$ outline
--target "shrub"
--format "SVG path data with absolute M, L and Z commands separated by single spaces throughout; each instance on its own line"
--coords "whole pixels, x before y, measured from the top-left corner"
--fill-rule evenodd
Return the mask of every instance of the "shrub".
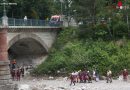
M 113 26 L 113 32 L 114 36 L 118 38 L 121 37 L 122 38 L 124 36 L 128 36 L 128 31 L 127 24 L 121 21 L 118 22 L 118 23 Z
M 76 30 L 74 29 L 69 30 L 71 31 L 67 30 L 60 33 L 62 34 L 60 36 L 59 34 L 58 41 L 56 41 L 56 45 L 55 46 L 50 53 L 49 58 L 35 69 L 34 72 L 35 74 L 40 75 L 46 74 L 50 75 L 57 75 L 57 71 L 63 71 L 67 73 L 69 73 L 75 70 L 87 69 L 91 71 L 95 68 L 97 68 L 97 69 L 101 75 L 106 75 L 106 71 L 109 69 L 111 69 L 113 73 L 113 75 L 118 75 L 121 70 L 125 68 L 130 68 L 130 46 L 130 42 L 129 41 L 124 44 L 121 46 L 114 42 L 116 41 L 104 41 L 101 39 L 95 40 L 91 39 L 87 39 L 83 41 L 80 40 L 76 38 L 72 38 L 76 36 L 77 35 L 71 35 L 73 30 Z M 67 41 L 63 39 L 67 39 L 69 41 Z M 66 36 L 62 36 L 64 35 L 65 32 Z M 59 45 L 60 43 L 60 47 L 56 47 L 59 46 Z
M 108 28 L 107 24 L 96 24 L 94 30 L 94 35 L 95 33 L 94 38 L 102 38 L 103 39 L 108 37 L 106 36 L 109 36 Z

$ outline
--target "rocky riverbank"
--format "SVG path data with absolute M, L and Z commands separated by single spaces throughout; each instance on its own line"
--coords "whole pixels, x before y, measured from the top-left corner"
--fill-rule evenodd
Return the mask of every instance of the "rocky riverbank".
M 106 81 L 104 80 L 97 82 L 93 81 L 92 83 L 76 83 L 75 87 L 74 85 L 70 86 L 70 80 L 67 80 L 67 78 L 58 78 L 54 80 L 47 80 L 40 78 L 41 79 L 36 79 L 32 78 L 34 79 L 24 79 L 20 81 L 14 81 L 14 83 L 17 83 L 19 87 L 19 90 L 130 90 L 130 82 L 125 82 L 121 80 L 115 80 L 111 83 L 106 83 Z

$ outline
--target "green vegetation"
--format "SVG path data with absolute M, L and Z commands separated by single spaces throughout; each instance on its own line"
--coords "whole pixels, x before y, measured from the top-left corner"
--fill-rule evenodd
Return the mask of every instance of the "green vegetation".
M 110 41 L 106 41 L 102 39 L 101 38 L 96 40 L 88 38 L 79 38 L 81 37 L 79 33 L 80 33 L 79 30 L 71 27 L 72 28 L 66 28 L 60 33 L 56 42 L 53 49 L 51 51 L 49 55 L 49 58 L 35 69 L 34 72 L 39 75 L 49 74 L 56 75 L 58 70 L 59 70 L 62 72 L 66 72 L 68 73 L 73 71 L 74 70 L 80 70 L 85 68 L 91 70 L 95 68 L 96 68 L 99 70 L 100 74 L 104 75 L 106 72 L 106 70 L 111 69 L 116 76 L 123 68 L 130 68 L 130 45 L 130 41 L 124 38 L 121 39 L 116 41 L 112 40 Z
M 53 0 L 5 0 L 8 2 L 13 3 L 17 3 L 17 5 L 6 6 L 7 12 L 7 16 L 10 18 L 24 18 L 25 14 L 28 18 L 35 19 L 45 19 L 50 17 L 54 10 L 53 8 L 54 8 Z M 3 14 L 3 6 L 0 5 L 0 15 L 2 18 Z M 1 3 L 4 1 L 2 0 L 0 2 Z
M 13 3 L 17 3 L 17 6 L 7 6 L 7 16 L 11 18 L 22 18 L 26 15 L 28 18 L 35 19 L 46 19 L 52 15 L 55 14 L 59 14 L 63 13 L 67 18 L 69 20 L 72 16 L 76 21 L 77 23 L 82 22 L 83 24 L 76 28 L 71 27 L 65 28 L 60 32 L 58 37 L 54 45 L 54 46 L 50 52 L 48 59 L 36 68 L 33 72 L 38 75 L 50 74 L 55 75 L 56 75 L 58 70 L 68 73 L 73 71 L 74 70 L 78 70 L 86 68 L 87 69 L 91 70 L 95 68 L 99 70 L 100 74 L 104 75 L 106 71 L 106 70 L 110 69 L 113 71 L 114 75 L 116 75 L 124 68 L 130 68 L 130 39 L 129 41 L 130 27 L 129 25 L 130 9 L 126 7 L 130 4 L 130 0 L 124 0 L 122 1 L 125 8 L 122 9 L 116 8 L 118 0 L 70 0 L 73 2 L 71 3 L 67 1 L 69 0 L 64 0 L 61 2 L 62 0 L 6 0 L 9 2 Z M 2 18 L 3 12 L 3 6 L 0 6 L 0 15 Z M 2 4 L 2 0 L 0 2 Z
M 118 0 L 71 0 L 73 1 L 73 3 L 71 7 L 67 7 L 68 11 L 67 15 L 71 15 L 77 22 L 81 22 L 84 24 L 82 24 L 77 28 L 70 27 L 68 28 L 64 28 L 60 33 L 57 40 L 54 45 L 53 49 L 50 52 L 48 59 L 36 68 L 34 71 L 35 74 L 40 75 L 48 74 L 56 75 L 58 70 L 59 71 L 69 73 L 73 71 L 74 70 L 80 70 L 85 68 L 91 70 L 97 68 L 97 69 L 101 75 L 105 75 L 106 71 L 110 68 L 112 70 L 114 75 L 118 75 L 122 69 L 126 68 L 129 69 L 130 67 L 130 48 L 129 31 L 130 33 L 129 25 L 129 21 L 128 17 L 130 16 L 130 12 L 129 14 L 130 9 L 125 8 L 121 9 L 117 8 L 116 7 Z M 126 6 L 130 4 L 129 0 L 125 1 L 124 0 L 122 4 Z

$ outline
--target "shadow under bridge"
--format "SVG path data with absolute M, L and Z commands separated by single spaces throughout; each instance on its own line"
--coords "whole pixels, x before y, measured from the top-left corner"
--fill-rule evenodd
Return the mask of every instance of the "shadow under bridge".
M 9 59 L 11 60 L 16 59 L 17 65 L 18 66 L 23 66 L 21 65 L 27 66 L 31 64 L 32 65 L 36 65 L 42 62 L 45 57 L 46 56 L 48 52 L 44 46 L 36 40 L 32 38 L 23 38 L 19 40 L 14 43 L 9 47 L 8 51 L 9 55 Z

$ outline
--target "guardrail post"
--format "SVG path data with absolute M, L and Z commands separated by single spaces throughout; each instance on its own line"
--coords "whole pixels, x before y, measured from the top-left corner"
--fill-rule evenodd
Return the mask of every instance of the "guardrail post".
M 14 19 L 14 27 L 15 25 L 15 17 Z
M 30 24 L 32 27 L 32 19 L 30 19 Z

